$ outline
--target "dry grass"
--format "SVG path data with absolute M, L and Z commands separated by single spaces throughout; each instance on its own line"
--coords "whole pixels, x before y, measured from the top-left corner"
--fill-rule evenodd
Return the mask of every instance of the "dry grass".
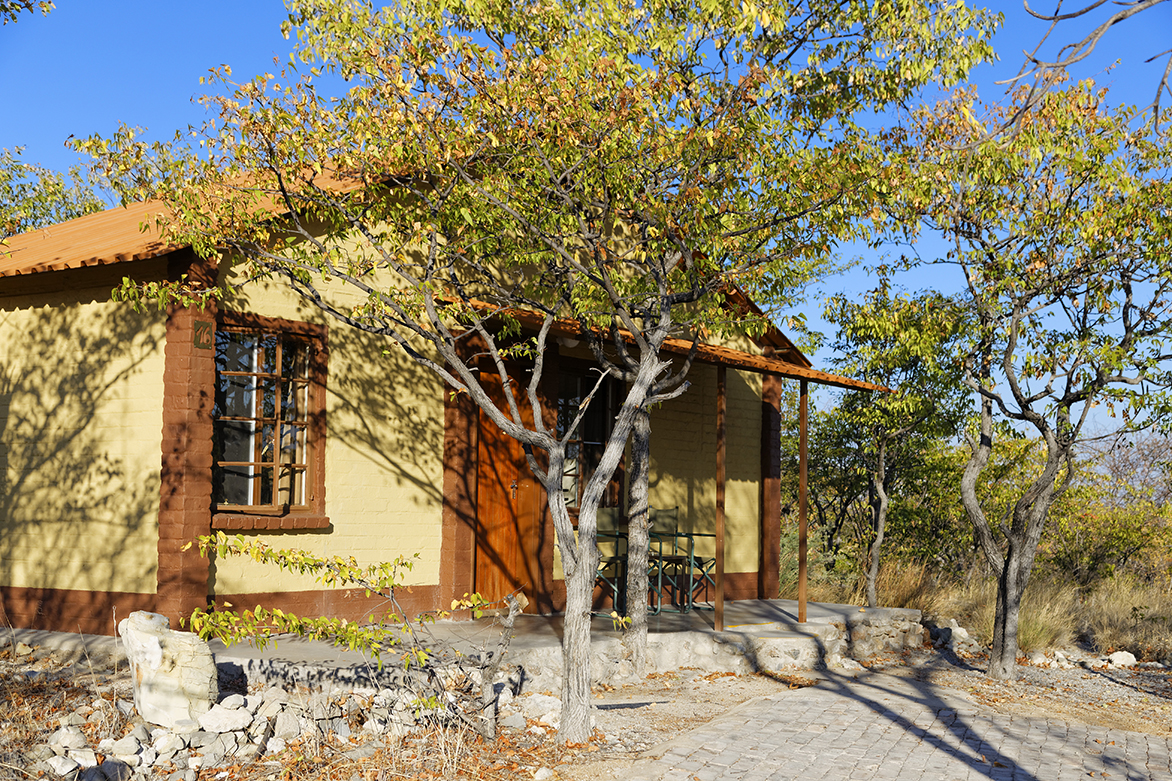
M 1125 577 L 1118 577 L 1101 582 L 1084 600 L 1080 612 L 1080 631 L 1101 652 L 1128 650 L 1141 660 L 1165 661 L 1172 657 L 1172 594 L 1158 585 L 1141 583 Z
M 939 593 L 936 582 L 927 568 L 921 565 L 892 562 L 881 567 L 876 583 L 878 600 L 881 606 L 918 609 L 931 616 Z M 807 584 L 807 598 L 813 602 L 866 605 L 866 584 L 863 576 L 847 580 L 830 577 L 811 577 Z M 797 580 L 795 571 L 790 578 L 781 584 L 780 597 L 784 599 L 797 599 Z
M 1069 646 L 1078 634 L 1080 608 L 1077 589 L 1071 585 L 1056 581 L 1035 579 L 1027 589 L 1023 599 L 1019 620 L 1018 645 L 1023 652 Z M 997 582 L 990 578 L 975 578 L 968 584 L 959 584 L 940 590 L 933 615 L 940 618 L 955 617 L 963 625 L 973 630 L 983 644 L 991 644 L 997 592 Z
M 1124 576 L 1102 580 L 1088 593 L 1073 583 L 1037 572 L 1025 594 L 1019 621 L 1018 647 L 1024 652 L 1071 646 L 1077 639 L 1087 643 L 1099 653 L 1128 650 L 1141 660 L 1172 661 L 1172 592 L 1158 584 L 1149 584 Z M 892 561 L 882 566 L 877 583 L 879 602 L 882 606 L 918 609 L 934 620 L 956 619 L 986 645 L 991 644 L 997 585 L 993 578 L 973 576 L 967 583 L 937 579 L 922 565 Z M 866 603 L 864 578 L 846 578 L 813 566 L 806 590 L 810 601 L 862 605 Z M 790 567 L 781 588 L 781 598 L 797 599 L 796 569 Z

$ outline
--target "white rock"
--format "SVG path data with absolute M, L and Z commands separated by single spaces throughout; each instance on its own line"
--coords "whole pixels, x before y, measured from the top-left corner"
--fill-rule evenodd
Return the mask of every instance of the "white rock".
M 222 707 L 228 709 L 236 709 L 244 707 L 246 704 L 246 700 L 244 696 L 239 694 L 232 694 L 222 700 L 219 704 Z
M 558 710 L 551 711 L 541 716 L 538 721 L 556 730 L 560 727 L 560 709 Z
M 1135 656 L 1129 652 L 1125 651 L 1118 651 L 1111 654 L 1108 658 L 1109 663 L 1117 667 L 1130 667 L 1135 665 L 1137 660 Z
M 274 732 L 274 737 L 290 740 L 294 739 L 301 734 L 301 727 L 299 718 L 294 714 L 287 711 L 282 711 L 277 715 L 275 723 Z
M 65 756 L 53 756 L 48 759 L 47 763 L 53 772 L 59 776 L 64 776 L 75 771 L 80 767 L 78 763 L 72 759 Z
M 535 781 L 546 781 L 554 776 L 554 771 L 547 767 L 542 767 L 536 771 L 533 777 Z
M 98 763 L 95 752 L 91 749 L 86 748 L 84 749 L 75 749 L 67 752 L 67 756 L 83 768 L 97 767 Z
M 546 695 L 538 694 L 534 694 L 527 697 L 521 698 L 518 701 L 524 713 L 531 718 L 536 718 L 555 709 L 560 712 L 561 702 L 558 698 Z
M 83 732 L 77 726 L 68 726 L 60 728 L 49 737 L 48 742 L 50 746 L 58 747 L 64 750 L 84 748 L 87 744 L 87 740 Z
M 121 762 L 132 768 L 138 767 L 142 762 L 141 757 L 137 754 L 115 754 L 111 755 Z
M 285 750 L 286 746 L 286 742 L 284 739 L 277 737 L 272 737 L 266 743 L 266 751 L 271 754 L 276 754 Z
M 135 705 L 144 721 L 168 727 L 180 719 L 196 719 L 211 708 L 218 698 L 218 674 L 213 657 L 207 643 L 191 633 L 171 631 L 166 616 L 137 610 L 119 624 L 119 631 L 123 639 L 132 675 Z
M 183 737 L 172 733 L 166 733 L 153 742 L 153 747 L 156 751 L 160 755 L 172 752 L 176 752 L 186 748 L 187 742 Z
M 244 708 L 230 709 L 217 705 L 198 717 L 200 728 L 207 732 L 224 733 L 246 729 L 254 717 Z
M 171 731 L 177 735 L 189 735 L 193 734 L 199 730 L 199 724 L 197 720 L 189 719 L 179 719 L 171 726 Z

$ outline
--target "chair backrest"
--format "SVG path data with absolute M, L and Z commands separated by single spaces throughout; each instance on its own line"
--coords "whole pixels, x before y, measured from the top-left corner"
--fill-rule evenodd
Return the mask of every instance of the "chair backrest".
M 651 533 L 670 534 L 674 535 L 678 532 L 679 510 L 678 506 L 670 508 L 649 508 L 648 513 L 651 524 Z
M 620 507 L 600 507 L 597 511 L 597 531 L 601 533 L 612 533 L 621 531 L 625 531 L 625 517 Z

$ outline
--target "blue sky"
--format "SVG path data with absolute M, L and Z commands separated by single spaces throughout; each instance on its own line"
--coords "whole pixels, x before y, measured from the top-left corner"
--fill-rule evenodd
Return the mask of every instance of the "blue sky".
M 163 138 L 204 118 L 203 110 L 193 99 L 201 93 L 200 77 L 211 67 L 227 63 L 239 79 L 274 69 L 273 58 L 286 59 L 290 44 L 279 34 L 286 12 L 279 0 L 203 0 L 177 3 L 140 0 L 58 0 L 57 7 L 48 17 L 23 13 L 19 22 L 0 29 L 0 148 L 25 147 L 24 160 L 65 170 L 80 159 L 63 145 L 70 135 L 112 134 L 121 122 L 150 129 L 148 137 Z M 1150 10 L 1110 32 L 1097 54 L 1074 72 L 1077 77 L 1091 76 L 1111 87 L 1112 102 L 1150 103 L 1164 62 L 1144 64 L 1143 60 L 1166 49 L 1172 37 L 1172 3 Z M 1047 26 L 1027 16 L 1019 0 L 988 3 L 1006 15 L 1006 25 L 994 41 L 1002 62 L 981 68 L 973 75 L 983 97 L 992 99 L 1004 92 L 993 81 L 1015 74 L 1025 48 L 1032 48 Z M 827 283 L 824 290 L 864 291 L 872 283 L 863 268 Z M 1055 40 L 1071 40 L 1085 31 L 1085 23 L 1058 30 Z M 1037 9 L 1049 8 L 1054 0 L 1034 0 Z M 1118 59 L 1122 61 L 1110 73 L 1103 71 Z M 927 280 L 948 287 L 946 280 Z M 806 308 L 812 316 L 818 306 Z

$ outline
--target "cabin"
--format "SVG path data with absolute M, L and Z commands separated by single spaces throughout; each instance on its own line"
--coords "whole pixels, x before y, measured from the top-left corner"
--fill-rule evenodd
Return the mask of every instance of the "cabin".
M 564 607 L 565 589 L 545 500 L 517 445 L 437 377 L 385 342 L 330 319 L 275 282 L 245 284 L 211 309 L 174 307 L 137 312 L 111 295 L 125 277 L 140 282 L 187 278 L 225 286 L 236 281 L 233 269 L 198 258 L 189 247 L 166 244 L 147 225 L 152 205 L 142 204 L 98 213 L 13 238 L 0 251 L 0 584 L 0 621 L 14 627 L 108 634 L 133 610 L 151 610 L 176 620 L 208 604 L 265 605 L 308 615 L 337 615 L 360 621 L 387 608 L 356 590 L 324 590 L 311 580 L 239 560 L 206 560 L 186 544 L 215 530 L 260 537 L 272 545 L 355 557 L 363 563 L 415 556 L 400 602 L 410 612 L 441 610 L 469 591 L 492 598 L 517 588 L 525 592 L 531 612 L 552 613 Z M 653 412 L 651 503 L 696 543 L 696 556 L 717 564 L 707 575 L 723 600 L 777 596 L 780 522 L 780 407 L 785 382 L 798 380 L 804 410 L 807 382 L 871 388 L 818 370 L 776 329 L 761 338 L 700 347 L 688 392 Z M 546 361 L 543 404 L 551 417 L 578 404 L 592 376 L 589 353 L 567 329 Z M 579 458 L 567 471 L 564 487 L 572 507 L 589 468 L 589 452 L 605 433 L 609 408 L 604 397 L 580 432 Z M 608 493 L 611 519 L 622 518 L 622 470 Z M 599 579 L 598 607 L 609 612 L 614 596 Z M 711 589 L 697 600 L 714 601 Z

